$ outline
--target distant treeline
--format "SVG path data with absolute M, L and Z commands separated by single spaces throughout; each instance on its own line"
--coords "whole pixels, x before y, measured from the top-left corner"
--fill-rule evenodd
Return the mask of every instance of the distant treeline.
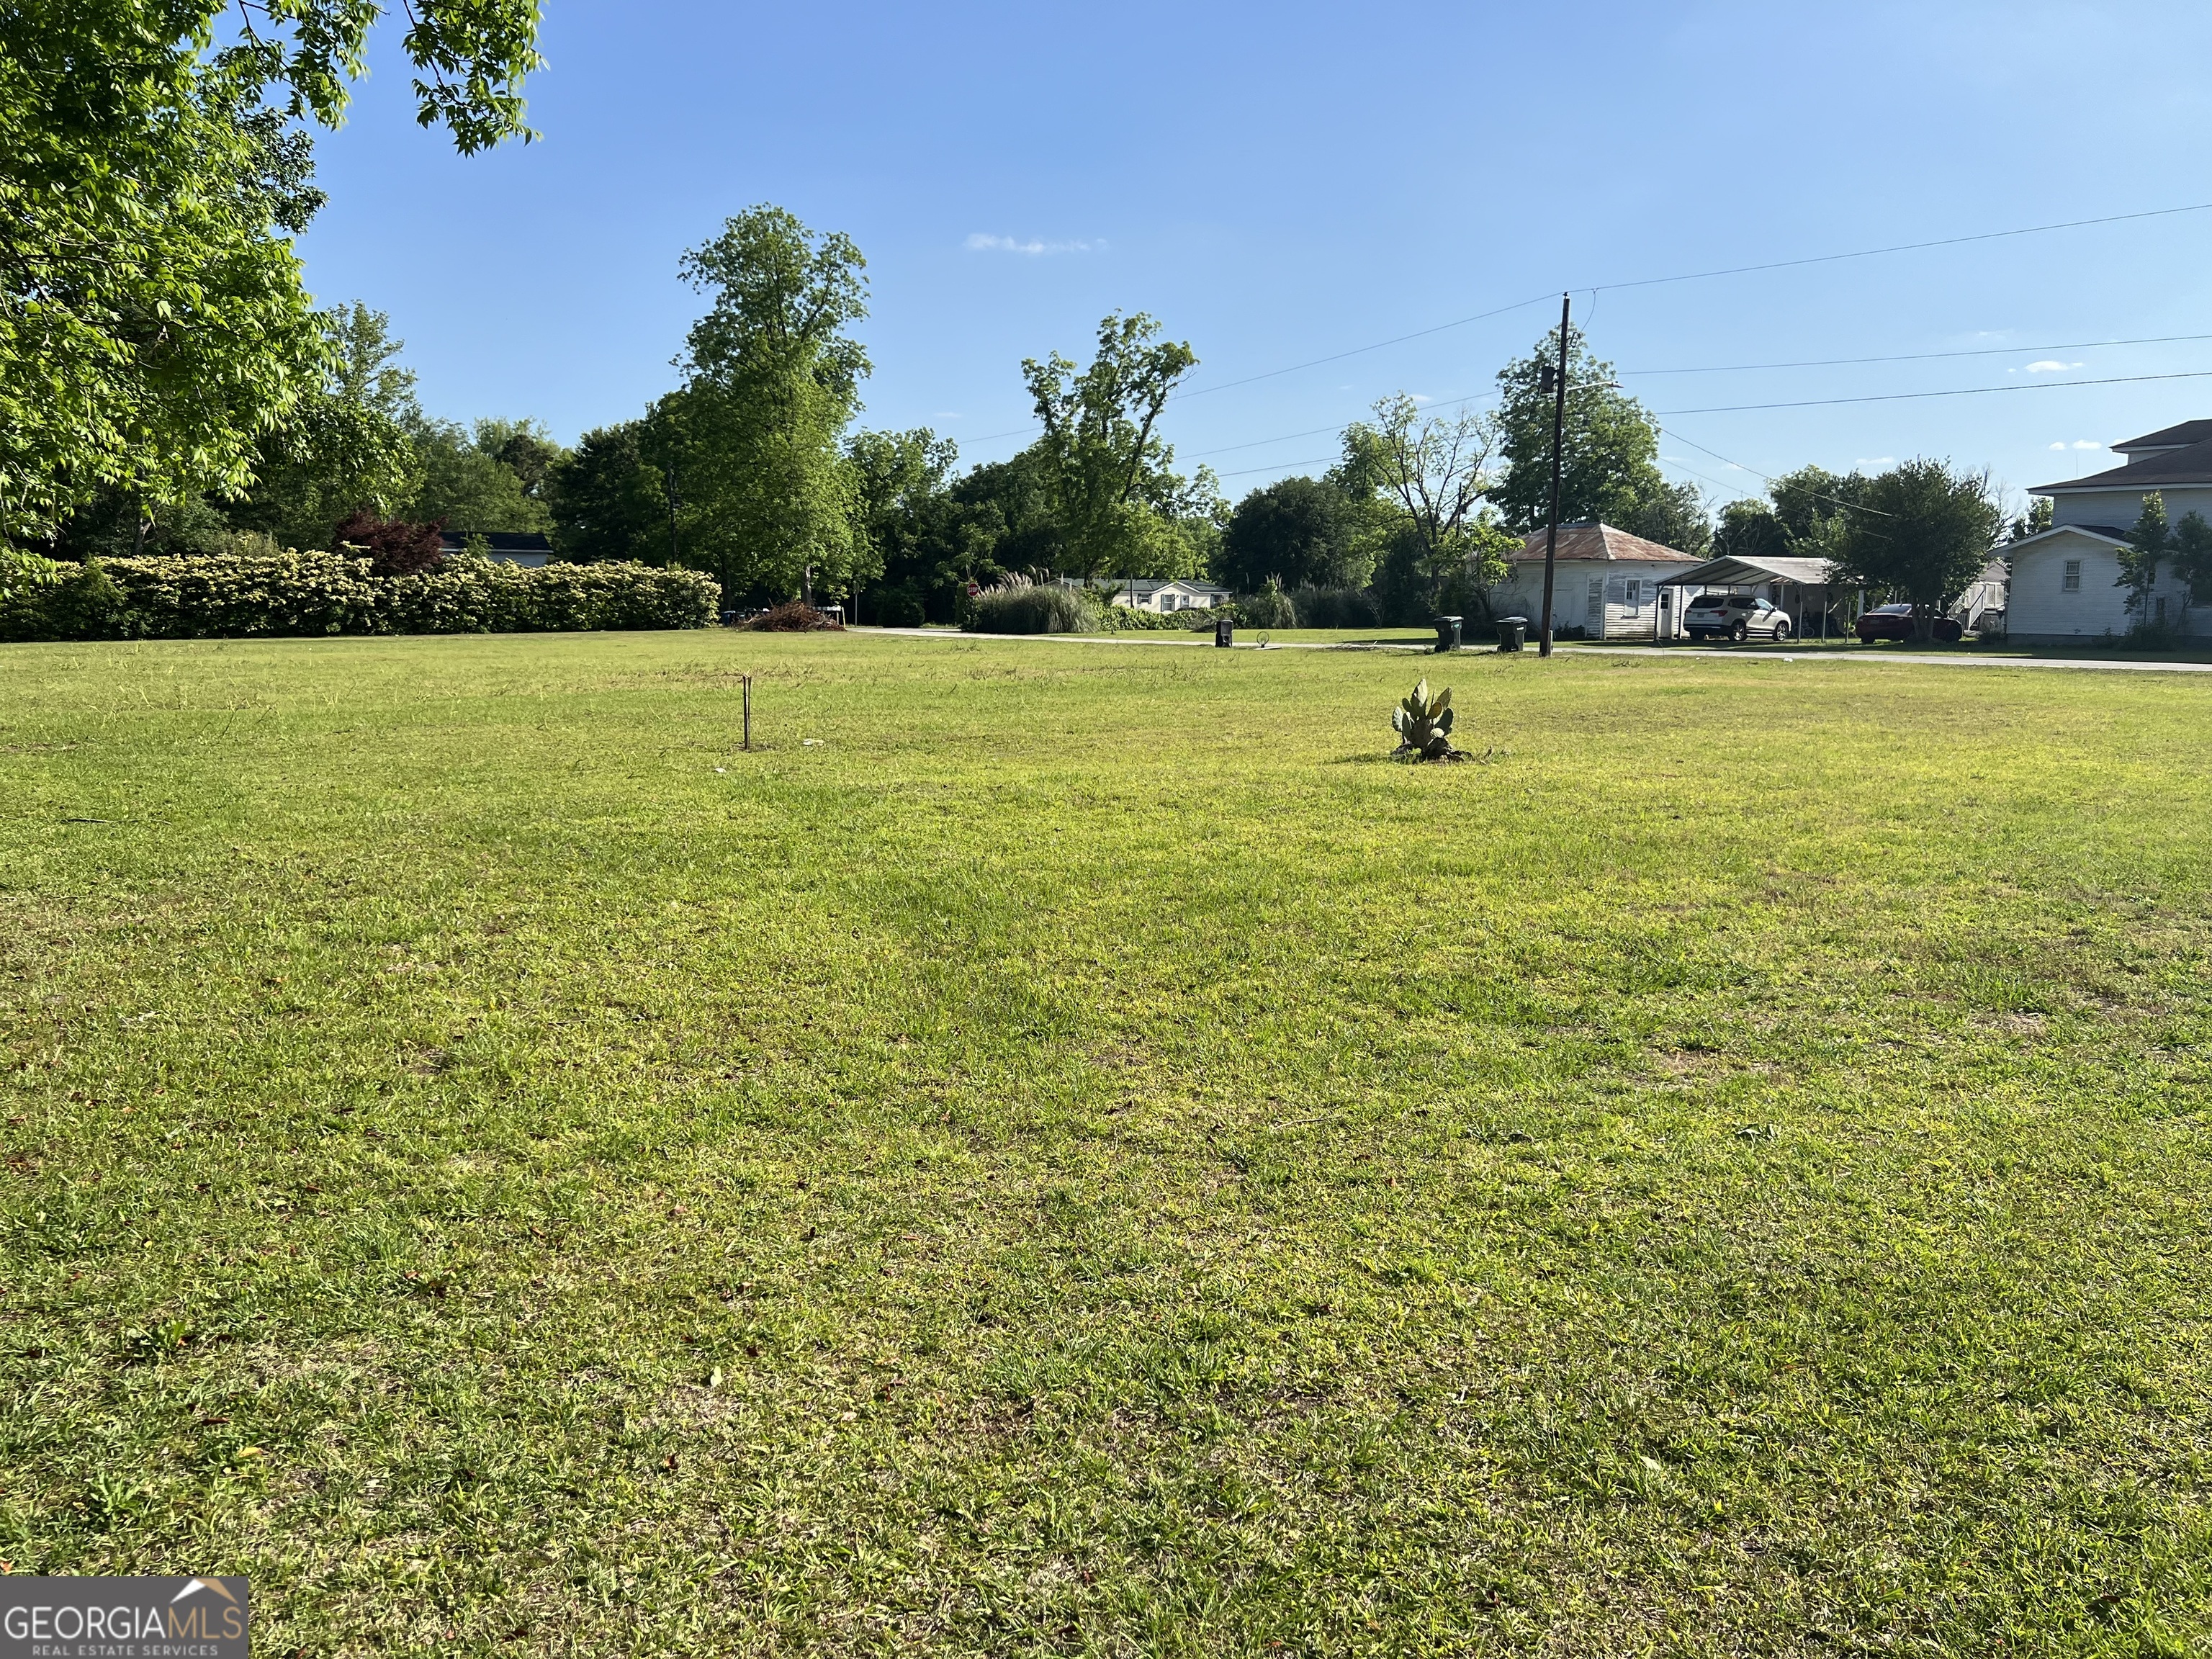
M 1041 432 L 1013 458 L 961 470 L 954 442 L 930 430 L 875 431 L 857 425 L 869 358 L 850 328 L 866 315 L 865 260 L 847 237 L 812 232 L 784 210 L 763 206 L 730 220 L 719 238 L 686 256 L 682 272 L 710 301 L 688 337 L 678 385 L 633 419 L 590 430 L 570 449 L 532 420 L 483 419 L 467 428 L 425 416 L 385 315 L 356 304 L 323 316 L 327 373 L 286 423 L 261 440 L 250 486 L 167 496 L 110 485 L 94 489 L 36 550 L 63 559 L 333 548 L 345 522 L 439 523 L 462 532 L 543 532 L 565 561 L 679 564 L 712 574 L 730 605 L 857 600 L 868 621 L 952 621 L 962 592 L 1014 574 L 1207 578 L 1241 592 L 1296 589 L 1386 623 L 1423 617 L 1440 603 L 1474 611 L 1514 545 L 1548 509 L 1553 403 L 1541 372 L 1558 355 L 1556 332 L 1498 371 L 1495 409 L 1431 409 L 1406 394 L 1385 398 L 1343 432 L 1340 460 L 1320 477 L 1284 477 L 1230 502 L 1209 469 L 1180 470 L 1158 428 L 1167 401 L 1199 360 L 1142 313 L 1103 319 L 1087 365 L 1053 354 L 1019 365 Z M 1699 492 L 1661 476 L 1656 426 L 1574 333 L 1561 504 L 1566 519 L 1599 519 L 1694 554 L 1711 544 L 1712 522 Z

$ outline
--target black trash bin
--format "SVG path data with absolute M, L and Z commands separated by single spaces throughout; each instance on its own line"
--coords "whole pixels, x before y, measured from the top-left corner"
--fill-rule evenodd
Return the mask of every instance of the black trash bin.
M 1455 616 L 1438 616 L 1433 619 L 1437 634 L 1436 652 L 1440 653 L 1457 651 L 1461 647 L 1462 617 Z
M 1234 626 L 1232 618 L 1226 615 L 1217 617 L 1214 626 L 1214 645 L 1220 648 L 1228 648 L 1233 646 Z
M 1523 649 L 1528 619 L 1519 617 L 1496 618 L 1498 642 L 1497 649 L 1502 653 L 1518 653 Z

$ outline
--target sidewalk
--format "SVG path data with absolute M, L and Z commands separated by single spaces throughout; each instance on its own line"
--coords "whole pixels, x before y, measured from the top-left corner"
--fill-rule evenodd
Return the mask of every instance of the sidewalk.
M 2212 673 L 2212 663 L 2125 659 L 2044 659 L 1887 652 L 1845 654 L 1825 650 L 1805 653 L 1765 651 L 1732 651 L 1685 645 L 1680 647 L 1570 644 L 1555 646 L 1556 656 L 1607 655 L 1675 661 L 1731 661 L 1745 663 L 1843 665 L 2198 674 Z M 848 632 L 907 638 L 959 641 L 1215 648 L 1209 636 L 1166 637 L 1160 635 L 979 635 L 932 629 L 854 626 Z M 1411 655 L 1435 654 L 1423 646 L 1334 641 L 1280 641 L 1265 647 L 1240 643 L 1232 649 L 1384 652 Z M 1496 654 L 1489 647 L 1475 647 L 1461 654 Z M 1522 654 L 1535 657 L 1532 644 Z

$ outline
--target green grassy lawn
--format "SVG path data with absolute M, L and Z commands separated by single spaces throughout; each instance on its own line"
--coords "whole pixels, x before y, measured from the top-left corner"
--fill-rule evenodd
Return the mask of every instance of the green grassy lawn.
M 0 648 L 0 1557 L 14 1572 L 247 1572 L 265 1653 L 2156 1654 L 2212 1649 L 2212 687 L 2166 677 L 1718 670 L 1698 653 L 1457 659 L 715 634 Z M 1452 684 L 1475 766 L 1388 764 L 1388 708 L 1425 670 Z M 739 671 L 751 670 L 763 748 L 736 753 Z

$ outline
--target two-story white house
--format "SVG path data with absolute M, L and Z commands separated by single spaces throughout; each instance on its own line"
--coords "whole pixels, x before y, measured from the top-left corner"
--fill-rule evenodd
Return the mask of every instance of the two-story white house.
M 2170 524 L 2194 511 L 2212 521 L 2212 420 L 2194 420 L 2116 444 L 2124 465 L 2084 478 L 2034 487 L 2030 492 L 2052 501 L 2052 527 L 2003 550 L 2012 563 L 2006 624 L 2011 639 L 2031 643 L 2081 643 L 2126 632 L 2140 620 L 2202 633 L 2208 617 L 2190 613 L 2186 586 L 2163 563 L 2142 618 L 2129 613 L 2126 591 L 2118 586 L 2120 552 L 2149 492 L 2161 492 Z

